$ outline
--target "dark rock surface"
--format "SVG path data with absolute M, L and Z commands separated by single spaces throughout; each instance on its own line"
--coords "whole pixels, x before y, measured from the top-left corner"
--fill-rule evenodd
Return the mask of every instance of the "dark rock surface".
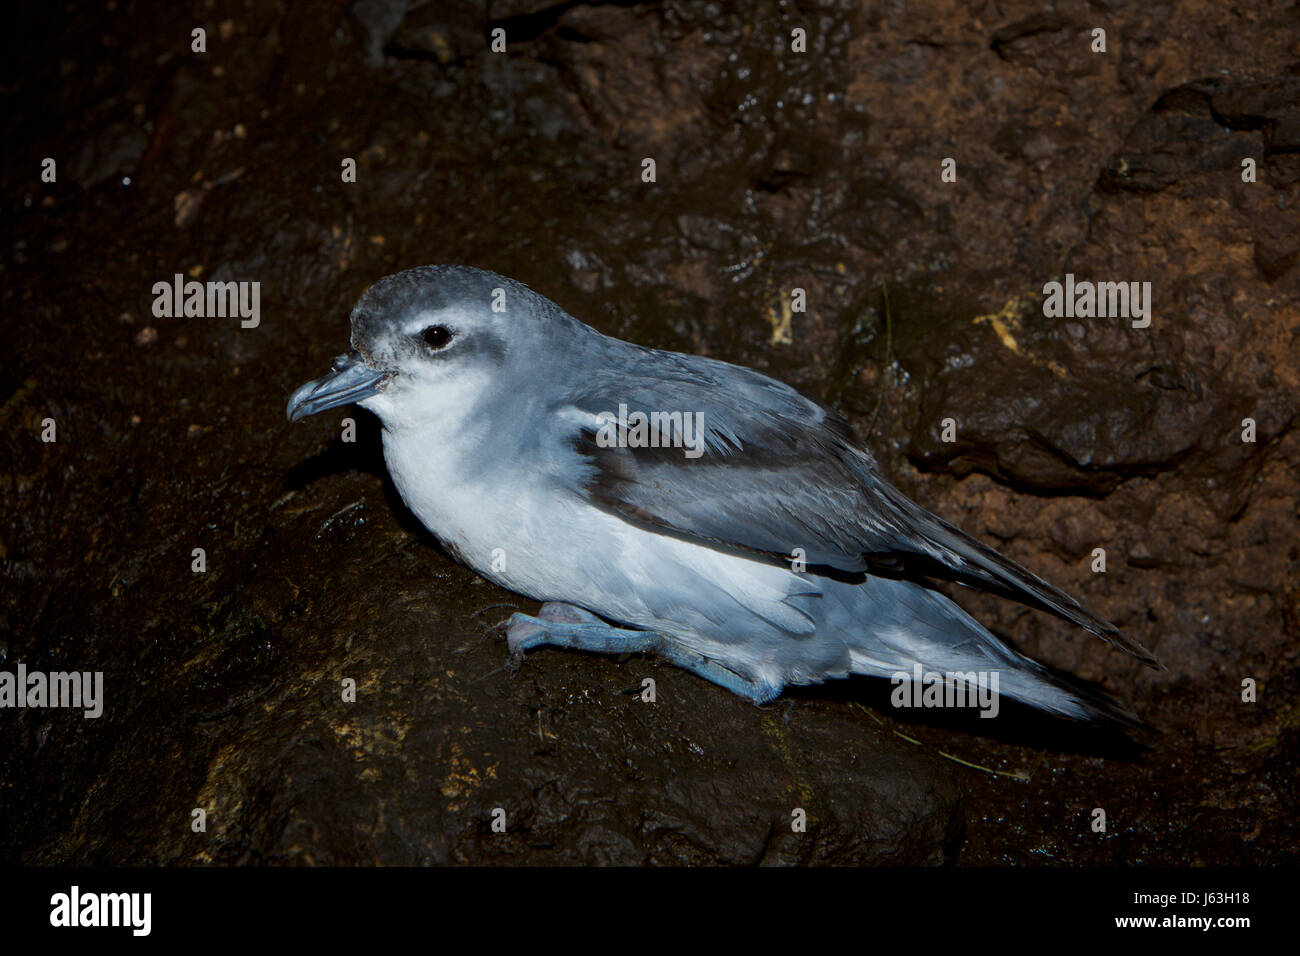
M 1036 4 L 698 3 L 361 2 L 247 6 L 218 0 L 189 6 L 152 2 L 33 7 L 16 15 L 4 61 L 5 209 L 0 281 L 0 669 L 104 670 L 104 717 L 49 710 L 0 711 L 0 861 L 32 863 L 1276 863 L 1297 861 L 1300 388 L 1300 26 L 1294 7 L 1059 2 L 1048 16 Z M 349 306 L 380 275 L 439 260 L 481 265 L 525 281 L 599 329 L 648 345 L 710 354 L 779 376 L 849 416 L 903 491 L 1081 597 L 1159 655 L 1169 671 L 1154 673 L 1040 613 L 970 594 L 961 602 L 1027 652 L 1104 686 L 1159 729 L 1144 751 L 1019 714 L 997 725 L 933 718 L 900 723 L 867 682 L 796 693 L 763 710 L 656 660 L 537 652 L 512 674 L 496 624 L 521 602 L 451 562 L 402 508 L 384 475 L 374 422 L 352 410 L 289 427 L 284 399 L 344 347 Z M 261 321 L 154 318 L 151 287 L 175 275 L 261 282 Z M 1065 276 L 1153 283 L 1151 327 L 1112 318 L 1044 319 L 1042 287 Z M 789 315 L 791 288 L 807 289 L 808 313 Z M 359 442 L 341 442 L 337 421 L 357 417 Z M 488 30 L 506 29 L 507 53 L 487 52 Z M 794 27 L 808 30 L 808 54 L 789 52 Z M 340 183 L 342 158 L 357 159 L 358 182 Z M 190 52 L 190 31 L 207 29 L 207 54 Z M 1107 29 L 1107 53 L 1088 51 L 1095 26 Z M 58 160 L 58 183 L 40 182 L 44 157 Z M 1241 703 L 1242 679 L 1258 681 L 1259 702 Z M 808 811 L 808 833 L 790 832 L 793 808 Z M 207 573 L 191 573 L 192 548 L 207 549 Z M 957 183 L 939 181 L 944 157 L 957 159 Z M 1089 829 L 1093 808 L 1107 810 L 1108 833 Z M 1107 573 L 1089 571 L 1095 547 L 1107 549 Z M 657 681 L 656 703 L 639 699 L 643 677 Z M 192 809 L 207 810 L 207 832 L 191 832 Z M 57 421 L 58 443 L 39 440 L 45 418 Z M 640 181 L 643 158 L 656 159 L 657 182 Z M 1255 159 L 1258 182 L 1242 182 L 1242 159 Z M 947 754 L 1029 780 L 972 770 Z

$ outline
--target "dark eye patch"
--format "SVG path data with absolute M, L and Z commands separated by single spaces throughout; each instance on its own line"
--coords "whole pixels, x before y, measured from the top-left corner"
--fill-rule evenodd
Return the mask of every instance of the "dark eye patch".
M 454 333 L 448 327 L 441 325 L 433 325 L 424 329 L 420 334 L 420 338 L 429 349 L 436 351 L 441 350 L 448 346 L 454 337 Z

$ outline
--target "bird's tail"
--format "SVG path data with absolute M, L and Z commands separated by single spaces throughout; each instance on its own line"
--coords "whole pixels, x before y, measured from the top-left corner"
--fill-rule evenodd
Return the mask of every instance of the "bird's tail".
M 925 699 L 916 687 L 903 684 L 920 682 L 934 689 L 934 699 L 944 702 L 959 701 L 961 706 L 982 706 L 990 694 L 1010 698 L 1052 714 L 1080 721 L 1117 724 L 1132 728 L 1144 726 L 1140 719 L 1100 692 L 1076 686 L 1008 647 L 957 605 L 943 595 L 907 581 L 871 578 L 857 588 L 859 597 L 848 610 L 856 621 L 844 630 L 849 649 L 852 672 L 895 680 L 903 707 Z M 969 693 L 944 695 L 943 688 L 964 688 Z
M 1155 669 L 1162 669 L 1162 665 L 1151 652 L 1107 621 L 1090 612 L 1071 596 L 935 515 L 926 511 L 888 484 L 877 482 L 878 490 L 901 524 L 909 529 L 914 537 L 900 542 L 900 550 L 891 554 L 866 557 L 882 564 L 877 570 L 887 573 L 891 561 L 918 572 L 946 578 L 1050 612 L 1095 634 L 1105 641 L 1122 649 Z

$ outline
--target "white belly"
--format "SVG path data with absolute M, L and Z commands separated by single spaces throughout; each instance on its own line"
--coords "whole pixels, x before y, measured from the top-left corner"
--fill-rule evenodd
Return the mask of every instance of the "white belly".
M 418 519 L 467 564 L 495 583 L 538 601 L 562 601 L 583 607 L 612 620 L 662 630 L 695 644 L 704 643 L 738 617 L 756 616 L 755 623 L 796 633 L 811 633 L 811 621 L 784 602 L 792 590 L 806 590 L 808 582 L 784 567 L 728 554 L 641 528 L 586 503 L 578 494 L 551 484 L 545 475 L 527 474 L 507 463 L 495 474 L 468 474 L 465 463 L 432 442 L 392 440 L 385 432 L 385 458 L 399 494 Z

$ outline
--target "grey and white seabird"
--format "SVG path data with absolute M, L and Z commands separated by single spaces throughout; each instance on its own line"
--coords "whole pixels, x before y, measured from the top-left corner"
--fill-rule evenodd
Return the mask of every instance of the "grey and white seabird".
M 926 581 L 942 577 L 1052 612 L 1156 667 L 1153 655 L 1055 587 L 912 502 L 889 484 L 846 422 L 784 384 L 746 368 L 707 358 L 645 348 L 600 334 L 517 281 L 480 269 L 442 265 L 411 269 L 382 279 L 365 292 L 351 313 L 351 350 L 337 359 L 330 373 L 295 390 L 286 408 L 290 421 L 353 402 L 380 418 L 387 467 L 406 506 L 462 561 L 500 586 L 544 603 L 536 616 L 515 613 L 506 624 L 507 644 L 514 655 L 543 644 L 605 653 L 654 652 L 756 703 L 771 701 L 787 687 L 859 675 L 998 673 L 1001 694 L 1065 718 L 1132 722 L 1131 714 L 1098 692 L 1074 686 L 1012 649 Z M 650 416 L 683 441 L 652 447 L 638 414 Z

